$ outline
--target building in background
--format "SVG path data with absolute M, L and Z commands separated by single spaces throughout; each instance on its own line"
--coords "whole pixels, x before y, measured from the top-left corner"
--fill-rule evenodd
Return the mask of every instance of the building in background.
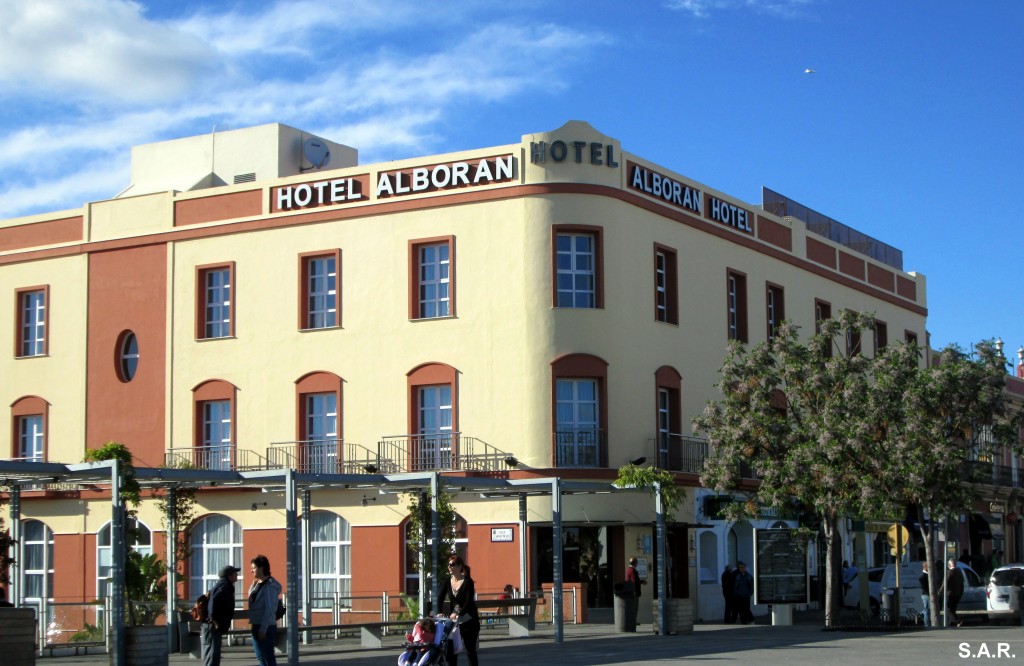
M 847 341 L 867 354 L 899 339 L 926 341 L 926 280 L 903 270 L 901 252 L 767 189 L 762 205 L 751 205 L 628 152 L 614 139 L 576 121 L 508 145 L 359 166 L 355 150 L 276 123 L 134 148 L 131 185 L 120 196 L 69 210 L 0 222 L 0 329 L 1 423 L 9 458 L 73 462 L 109 440 L 130 446 L 137 466 L 188 465 L 212 469 L 294 468 L 308 472 L 447 470 L 455 474 L 612 481 L 618 467 L 641 457 L 677 473 L 679 482 L 694 488 L 669 535 L 669 595 L 691 599 L 701 618 L 721 617 L 718 576 L 726 561 L 753 560 L 752 528 L 793 523 L 793 516 L 766 516 L 756 524 L 722 522 L 713 509 L 718 497 L 696 487 L 708 444 L 692 435 L 690 421 L 717 392 L 715 385 L 729 339 L 763 342 L 785 318 L 807 330 L 845 309 L 876 313 L 874 336 Z M 335 605 L 348 613 L 353 599 L 415 591 L 415 562 L 406 547 L 407 497 L 332 489 L 317 495 L 311 519 L 312 583 L 323 623 Z M 109 564 L 109 503 L 101 490 L 25 491 L 18 595 L 27 600 L 85 601 L 102 594 Z M 565 506 L 565 577 L 574 613 L 612 606 L 612 587 L 634 555 L 650 576 L 655 570 L 650 500 L 639 494 L 581 496 Z M 211 487 L 200 491 L 182 597 L 191 599 L 211 585 L 223 563 L 240 565 L 260 552 L 284 568 L 283 498 L 279 493 Z M 457 494 L 458 540 L 482 595 L 496 595 L 518 579 L 520 539 L 527 537 L 530 590 L 551 586 L 551 504 L 541 498 L 528 502 L 528 534 L 520 534 L 517 502 Z M 140 511 L 140 547 L 163 553 L 160 513 L 149 497 Z M 640 622 L 651 620 L 651 606 L 641 603 Z

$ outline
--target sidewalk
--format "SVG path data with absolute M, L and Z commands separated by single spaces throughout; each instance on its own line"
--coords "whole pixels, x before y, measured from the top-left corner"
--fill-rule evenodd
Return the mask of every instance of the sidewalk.
M 652 633 L 650 624 L 641 626 L 636 634 L 616 634 L 610 624 L 566 625 L 561 645 L 553 643 L 554 628 L 544 624 L 528 638 L 510 638 L 498 629 L 483 632 L 479 660 L 486 666 L 554 663 L 560 666 L 635 665 L 686 659 L 742 664 L 785 664 L 838 666 L 872 664 L 927 664 L 931 666 L 963 663 L 966 658 L 1024 659 L 1024 631 L 1021 627 L 981 625 L 956 629 L 892 633 L 823 631 L 820 624 L 799 623 L 792 626 L 749 625 L 698 625 L 693 634 L 661 637 Z M 362 649 L 355 640 L 323 641 L 300 647 L 300 663 L 349 666 L 377 666 L 396 663 L 401 638 L 396 638 L 395 646 L 372 650 Z M 37 662 L 56 666 L 98 666 L 109 663 L 106 654 L 86 657 L 41 658 Z M 254 664 L 251 646 L 224 647 L 224 665 Z M 172 655 L 169 663 L 180 666 L 197 666 L 201 663 L 184 655 Z M 279 664 L 286 664 L 288 659 L 279 655 Z M 458 663 L 468 664 L 462 656 Z

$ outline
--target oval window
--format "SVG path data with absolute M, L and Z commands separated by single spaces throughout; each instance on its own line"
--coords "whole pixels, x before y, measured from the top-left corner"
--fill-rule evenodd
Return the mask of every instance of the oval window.
M 120 337 L 120 341 L 118 349 L 118 368 L 120 377 L 122 381 L 127 382 L 131 381 L 134 377 L 137 371 L 139 359 L 139 349 L 136 335 L 131 331 L 125 331 Z

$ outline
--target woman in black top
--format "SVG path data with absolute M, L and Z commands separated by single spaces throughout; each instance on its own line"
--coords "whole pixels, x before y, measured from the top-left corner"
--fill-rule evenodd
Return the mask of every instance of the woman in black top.
M 439 607 L 449 613 L 451 619 L 456 620 L 460 617 L 469 616 L 458 626 L 470 666 L 478 666 L 477 649 L 480 627 L 478 612 L 475 601 L 475 587 L 468 567 L 459 555 L 453 555 L 447 560 L 450 578 L 445 581 L 440 593 Z M 450 666 L 456 666 L 458 660 L 449 641 L 448 654 L 448 662 Z

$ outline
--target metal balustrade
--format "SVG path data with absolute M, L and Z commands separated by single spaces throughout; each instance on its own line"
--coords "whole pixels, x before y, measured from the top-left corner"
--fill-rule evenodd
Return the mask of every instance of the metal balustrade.
M 554 432 L 554 437 L 556 452 L 556 467 L 603 467 L 607 465 L 607 434 L 601 429 L 590 429 L 574 428 L 572 429 L 561 429 Z
M 269 466 L 266 458 L 255 451 L 247 449 L 239 449 L 235 444 L 223 445 L 171 448 L 165 454 L 165 463 L 166 467 L 203 469 L 225 471 L 239 471 L 265 469 Z
M 380 459 L 394 465 L 398 471 L 407 472 L 437 470 L 494 472 L 508 469 L 504 461 L 509 454 L 479 439 L 463 435 L 459 432 L 430 434 L 411 434 L 383 437 L 378 443 L 378 455 Z
M 342 439 L 315 439 L 272 443 L 267 450 L 267 460 L 271 468 L 292 468 L 302 473 L 325 474 L 393 473 L 399 471 L 398 466 L 374 452 L 356 443 L 347 443 Z

